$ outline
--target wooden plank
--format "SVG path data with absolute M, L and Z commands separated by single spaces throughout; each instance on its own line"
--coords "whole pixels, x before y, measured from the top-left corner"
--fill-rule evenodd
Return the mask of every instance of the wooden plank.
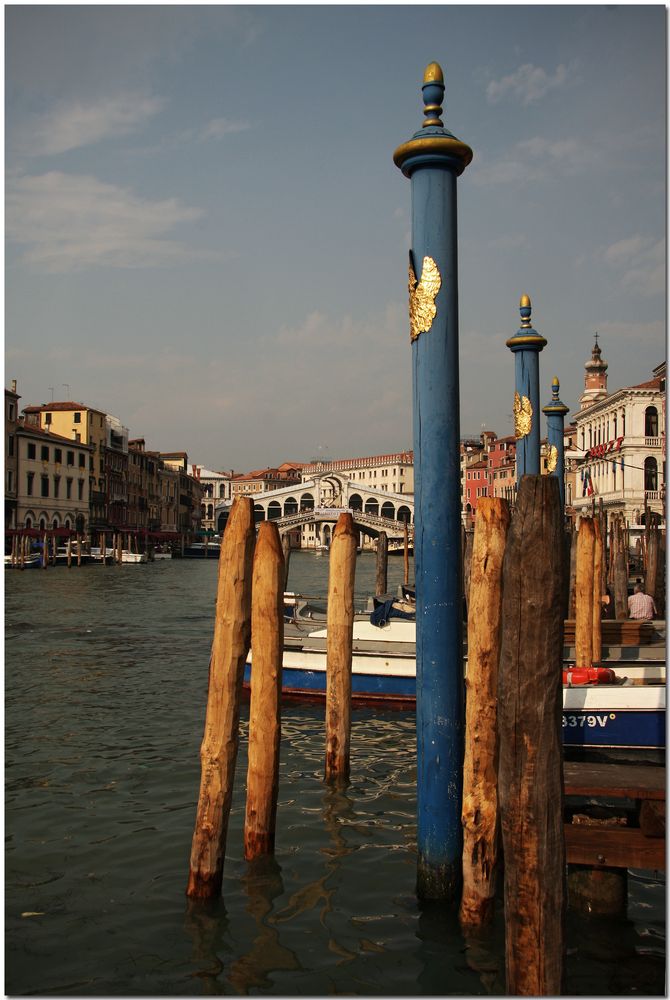
M 666 767 L 633 765 L 572 762 L 564 762 L 564 790 L 566 795 L 588 795 L 621 798 L 666 800 Z
M 564 824 L 567 863 L 582 864 L 598 868 L 612 867 L 654 869 L 665 870 L 665 839 L 647 838 L 640 829 L 620 827 L 614 828 L 598 826 L 594 827 L 569 824 Z

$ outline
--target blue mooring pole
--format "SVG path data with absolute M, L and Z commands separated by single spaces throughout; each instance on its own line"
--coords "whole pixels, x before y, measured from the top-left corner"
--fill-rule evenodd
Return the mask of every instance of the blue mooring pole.
M 552 381 L 552 398 L 542 411 L 547 417 L 547 429 L 548 451 L 547 462 L 549 473 L 558 478 L 560 495 L 561 511 L 564 512 L 565 506 L 564 420 L 569 409 L 559 398 L 560 383 L 558 377 L 554 377 Z
M 524 474 L 540 475 L 539 370 L 539 353 L 547 342 L 531 325 L 531 303 L 528 295 L 522 295 L 520 302 L 521 327 L 513 337 L 507 340 L 506 344 L 515 355 L 515 386 L 514 409 L 515 435 L 517 440 L 516 453 L 516 469 L 517 487 Z
M 394 152 L 394 162 L 412 182 L 412 245 L 409 270 L 410 316 L 413 374 L 413 429 L 415 492 L 416 668 L 418 897 L 425 899 L 458 899 L 460 894 L 462 841 L 461 811 L 464 722 L 464 698 L 462 648 L 461 519 L 460 486 L 456 180 L 472 159 L 472 150 L 449 132 L 441 122 L 444 87 L 442 70 L 436 62 L 427 66 L 422 87 L 425 119 L 421 128 Z

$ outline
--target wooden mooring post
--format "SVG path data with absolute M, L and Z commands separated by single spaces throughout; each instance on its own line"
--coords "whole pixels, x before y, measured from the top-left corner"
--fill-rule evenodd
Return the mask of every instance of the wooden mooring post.
M 245 859 L 250 860 L 274 852 L 281 730 L 281 700 L 284 627 L 283 612 L 284 578 L 284 560 L 278 528 L 272 521 L 263 521 L 259 526 L 253 561 L 251 623 L 252 670 L 249 721 L 247 788 L 244 834 Z
M 580 521 L 577 540 L 576 560 L 575 635 L 575 667 L 580 668 L 590 668 L 593 664 L 593 607 L 595 530 L 593 519 L 584 517 Z
M 288 588 L 288 582 L 290 561 L 291 551 L 290 536 L 288 532 L 285 532 L 281 537 L 284 565 L 284 574 L 283 587 L 284 593 Z
M 498 722 L 499 744 L 498 792 L 505 866 L 504 881 L 506 940 L 506 990 L 510 995 L 560 995 L 562 983 L 564 942 L 565 884 L 565 847 L 563 830 L 562 701 L 561 669 L 563 638 L 561 607 L 562 571 L 562 520 L 558 482 L 553 476 L 524 476 L 519 487 L 516 509 L 510 526 L 503 568 L 503 628 L 499 675 Z
M 592 663 L 597 666 L 601 663 L 602 657 L 602 598 L 603 594 L 602 583 L 602 577 L 604 550 L 600 518 L 596 517 L 593 522 L 594 533 L 593 550 L 593 577 L 592 600 L 593 607 L 592 618 Z
M 386 594 L 388 589 L 387 578 L 388 554 L 388 538 L 386 532 L 381 531 L 378 537 L 376 549 L 376 573 L 375 596 L 382 596 Z
M 466 732 L 463 780 L 463 890 L 459 915 L 463 927 L 479 927 L 491 922 L 494 906 L 499 832 L 497 790 L 497 722 L 498 666 L 500 651 L 502 616 L 502 571 L 506 540 L 510 521 L 509 504 L 504 499 L 483 497 L 478 501 L 473 542 L 468 620 L 468 656 L 466 682 Z
M 409 584 L 409 551 L 408 528 L 407 522 L 405 519 L 403 522 L 403 581 L 406 588 Z
M 332 538 L 330 550 L 327 613 L 327 660 L 325 781 L 329 783 L 345 784 L 349 781 L 350 764 L 352 643 L 354 612 L 354 591 L 357 543 L 357 535 L 351 513 L 340 513 Z
M 628 588 L 628 571 L 626 547 L 627 543 L 625 523 L 622 515 L 613 515 L 612 520 L 613 544 L 614 550 L 612 556 L 612 579 L 615 607 L 615 616 L 617 620 L 626 619 L 628 614 L 627 592 Z
M 220 550 L 215 624 L 209 672 L 209 684 L 204 733 L 200 751 L 201 781 L 191 853 L 187 895 L 191 897 L 210 898 L 219 894 L 221 889 L 227 832 L 239 740 L 239 710 L 244 667 L 250 645 L 252 564 L 255 535 L 252 500 L 244 495 L 235 499 Z

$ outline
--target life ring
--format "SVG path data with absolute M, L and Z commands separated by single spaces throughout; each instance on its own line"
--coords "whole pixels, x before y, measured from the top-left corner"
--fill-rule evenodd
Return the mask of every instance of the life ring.
M 615 673 L 611 668 L 599 667 L 564 668 L 562 674 L 563 684 L 569 686 L 575 686 L 589 684 L 610 684 L 615 683 L 616 679 Z

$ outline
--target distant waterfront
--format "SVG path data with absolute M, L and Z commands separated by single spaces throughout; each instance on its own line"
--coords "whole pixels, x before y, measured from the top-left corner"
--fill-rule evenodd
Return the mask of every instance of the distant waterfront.
M 415 729 L 413 714 L 354 711 L 351 788 L 339 794 L 323 786 L 323 717 L 319 707 L 284 706 L 276 864 L 249 869 L 242 856 L 247 709 L 243 709 L 241 745 L 221 901 L 205 909 L 188 905 L 184 894 L 199 777 L 198 751 L 202 734 L 217 566 L 216 561 L 174 560 L 142 566 L 62 568 L 6 573 L 6 992 L 15 995 L 238 995 L 252 992 L 291 995 L 503 995 L 503 920 L 500 905 L 492 937 L 477 942 L 464 940 L 450 911 L 418 909 L 414 894 Z M 584 995 L 663 995 L 665 986 L 665 881 L 631 875 L 628 921 L 568 921 L 567 993 Z M 294 551 L 291 558 L 290 588 L 325 597 L 328 558 Z M 357 605 L 363 606 L 374 577 L 375 556 L 363 554 L 357 566 Z M 402 580 L 402 557 L 389 559 L 389 590 Z

